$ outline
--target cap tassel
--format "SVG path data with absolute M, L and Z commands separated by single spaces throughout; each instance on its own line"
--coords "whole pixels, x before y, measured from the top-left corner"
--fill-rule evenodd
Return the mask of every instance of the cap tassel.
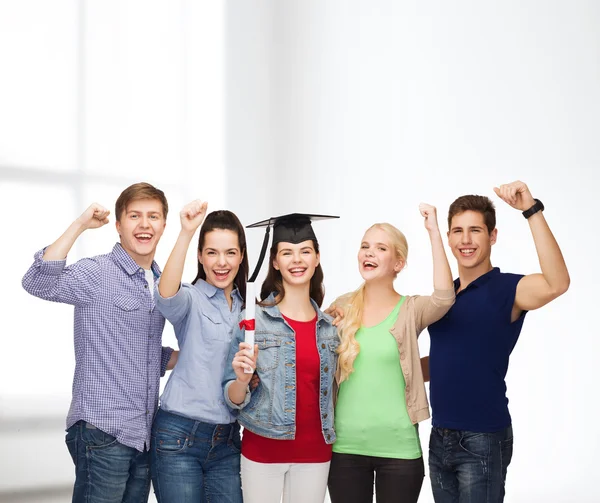
M 268 225 L 265 234 L 261 250 L 257 264 L 252 274 L 248 280 L 248 282 L 253 283 L 256 279 L 258 275 L 265 257 L 269 240 L 270 232 L 270 225 Z

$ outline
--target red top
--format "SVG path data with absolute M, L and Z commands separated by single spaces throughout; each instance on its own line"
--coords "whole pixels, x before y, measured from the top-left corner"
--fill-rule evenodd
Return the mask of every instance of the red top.
M 281 440 L 266 438 L 244 429 L 242 440 L 242 454 L 252 461 L 264 463 L 318 463 L 331 461 L 332 445 L 326 444 L 322 431 L 319 402 L 320 396 L 320 360 L 316 342 L 316 316 L 313 320 L 306 322 L 296 321 L 283 316 L 295 333 L 296 349 L 296 429 L 295 440 Z

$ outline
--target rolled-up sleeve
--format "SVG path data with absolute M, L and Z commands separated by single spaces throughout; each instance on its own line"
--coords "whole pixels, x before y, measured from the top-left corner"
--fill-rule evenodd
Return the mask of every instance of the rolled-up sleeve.
M 417 333 L 443 317 L 447 313 L 454 303 L 455 299 L 455 293 L 454 289 L 434 289 L 432 296 L 420 296 L 416 297 L 415 302 L 417 326 Z
M 174 350 L 173 348 L 169 347 L 162 347 L 161 359 L 160 376 L 163 377 L 166 373 L 167 367 L 172 354 Z
M 176 294 L 170 297 L 164 297 L 160 295 L 159 288 L 160 278 L 155 285 L 155 292 L 156 306 L 165 318 L 174 325 L 180 323 L 188 314 L 192 305 L 192 290 L 193 286 L 185 283 L 181 284 L 179 289 Z
M 48 261 L 43 259 L 45 248 L 34 254 L 34 262 L 25 274 L 22 280 L 22 286 L 30 294 L 46 300 L 79 306 L 91 303 L 98 290 L 100 283 L 100 267 L 94 259 L 89 258 L 83 259 L 69 266 L 66 265 L 66 260 L 56 260 Z

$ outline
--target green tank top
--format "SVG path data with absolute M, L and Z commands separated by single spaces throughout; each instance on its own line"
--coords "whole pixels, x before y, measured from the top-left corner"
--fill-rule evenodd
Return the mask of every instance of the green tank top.
M 397 319 L 400 308 L 405 298 L 403 296 L 396 306 L 384 321 L 373 327 L 361 327 L 356 334 L 356 338 L 360 345 L 360 351 L 354 362 L 354 372 L 340 386 L 335 412 L 335 426 L 337 439 L 333 447 L 333 452 L 401 459 L 416 459 L 422 456 L 422 452 L 417 427 L 412 424 L 407 411 L 405 393 L 405 382 L 400 363 L 397 343 L 390 331 Z

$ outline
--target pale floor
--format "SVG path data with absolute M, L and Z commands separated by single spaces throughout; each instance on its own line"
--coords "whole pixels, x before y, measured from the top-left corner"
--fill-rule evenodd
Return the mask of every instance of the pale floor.
M 69 503 L 71 500 L 71 490 L 66 488 L 63 492 L 58 490 L 48 494 L 25 494 L 17 495 L 15 494 L 2 496 L 0 493 L 0 503 Z M 153 493 L 152 492 L 147 503 L 157 503 Z M 330 499 L 327 495 L 324 503 L 330 503 Z

